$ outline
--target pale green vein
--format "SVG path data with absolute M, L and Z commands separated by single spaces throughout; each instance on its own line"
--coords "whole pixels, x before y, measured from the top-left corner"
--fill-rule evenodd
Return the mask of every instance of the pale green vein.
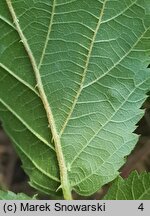
M 56 153 L 60 170 L 61 187 L 64 195 L 64 198 L 68 200 L 72 199 L 71 190 L 69 181 L 68 177 L 67 168 L 65 162 L 64 156 L 62 151 L 61 142 L 59 137 L 57 131 L 54 119 L 51 108 L 48 101 L 43 85 L 40 74 L 40 72 L 37 65 L 31 49 L 25 36 L 20 26 L 15 12 L 13 6 L 11 2 L 11 0 L 6 0 L 9 10 L 12 16 L 13 20 L 15 24 L 19 35 L 23 43 L 25 49 L 29 57 L 37 83 L 37 87 L 46 112 L 47 118 L 52 135 L 55 146 Z
M 42 194 L 53 195 L 53 193 L 56 197 L 55 193 L 57 192 L 49 188 L 42 185 L 41 185 L 34 180 L 31 180 L 29 183 L 31 187 L 32 187 L 36 189 L 37 189 L 38 192 L 40 187 L 40 191 L 44 193 Z
M 129 6 L 119 13 L 109 19 L 108 19 L 104 21 L 102 21 L 102 25 L 104 23 L 110 22 L 109 21 L 113 20 L 123 14 L 137 2 L 137 0 L 134 1 L 134 2 L 129 5 Z
M 123 191 L 121 187 L 120 186 L 120 185 L 118 180 L 118 184 L 117 193 L 118 195 L 120 191 L 121 192 L 127 201 L 126 193 L 125 195 L 124 189 Z M 117 198 L 117 195 L 116 196 Z
M 54 176 L 53 176 L 46 172 L 42 169 L 41 170 L 40 166 L 36 165 L 38 164 L 32 159 L 34 158 L 32 158 L 22 149 L 20 144 L 17 143 L 11 135 L 10 136 L 13 142 L 20 150 L 30 161 L 35 167 L 37 169 L 43 174 L 53 180 L 57 182 L 60 182 L 60 180 Z
M 55 151 L 54 147 L 49 143 L 35 131 L 18 115 L 12 108 L 8 105 L 0 98 L 0 101 L 7 109 L 8 110 L 23 124 L 30 132 L 40 140 L 42 141 L 40 142 L 42 142 Z
M 55 11 L 56 0 L 53 0 L 52 13 L 51 12 L 50 24 L 49 25 L 47 34 L 45 43 L 43 49 L 40 61 L 38 67 L 39 71 L 42 64 L 44 57 L 46 49 L 48 44 L 49 38 L 51 31 L 53 23 L 53 22 Z
M 121 108 L 128 100 L 130 97 L 138 87 L 142 85 L 145 81 L 144 81 L 140 83 L 130 92 L 130 93 L 126 99 L 111 116 L 106 122 L 94 135 L 85 146 L 81 149 L 73 160 L 70 164 L 71 167 L 75 161 L 83 151 L 91 142 L 98 134 L 111 120 Z M 100 165 L 102 166 L 116 153 L 122 146 L 120 147 L 114 151 L 114 153 L 109 156 L 106 161 L 105 161 Z M 87 178 L 82 179 L 82 181 L 76 183 L 76 185 L 80 183 L 91 176 L 92 175 L 94 174 L 92 172 L 91 174 L 86 177 Z M 143 102 L 144 100 L 144 99 L 148 98 L 147 97 L 145 94 L 143 97 Z M 99 167 L 95 170 L 93 171 L 95 172 L 101 167 Z
M 78 0 L 71 0 L 68 2 L 59 3 L 59 5 L 57 2 L 57 6 L 61 6 L 64 5 L 62 6 L 69 4 L 70 4 L 77 1 Z
M 134 49 L 135 47 L 140 41 L 150 28 L 149 26 L 148 30 L 147 28 L 139 38 L 138 36 L 138 39 L 131 47 L 128 52 L 119 59 L 120 60 L 116 62 L 112 67 L 99 77 L 98 78 L 83 86 L 83 90 L 84 89 L 92 85 L 98 81 L 105 76 L 111 71 L 118 65 L 119 65 L 120 62 L 126 58 L 124 57 L 126 57 L 133 51 L 133 47 Z M 136 51 L 135 49 L 134 51 Z
M 0 17 L 1 21 L 2 20 L 14 29 L 16 30 L 15 26 L 8 20 L 5 18 L 1 16 Z
M 134 200 L 135 200 L 135 196 L 134 193 L 133 188 L 135 176 L 134 174 L 131 186 L 131 191 L 133 199 Z
M 150 187 L 144 191 L 138 199 L 139 200 L 143 199 L 144 195 L 149 194 L 150 190 Z
M 78 153 L 74 158 L 72 161 L 71 163 L 70 161 L 70 166 L 72 166 L 72 165 L 79 156 L 83 151 L 91 142 L 103 128 L 108 124 L 117 113 L 128 100 L 130 97 L 139 86 L 145 82 L 144 80 L 142 83 L 141 83 L 132 90 L 128 96 L 123 102 L 116 110 L 110 117 L 108 120 L 107 118 L 107 120 L 103 126 L 99 128 L 98 132 L 97 132 L 93 135 L 89 141 Z M 145 98 L 147 97 L 145 94 Z
M 83 87 L 83 86 L 87 72 L 90 60 L 91 55 L 93 48 L 96 37 L 97 34 L 101 24 L 101 22 L 104 12 L 105 7 L 107 0 L 105 0 L 103 4 L 103 6 L 100 12 L 100 14 L 98 22 L 92 38 L 89 50 L 87 57 L 86 62 L 83 73 L 82 79 L 77 93 L 75 97 L 71 108 L 66 119 L 66 121 L 65 121 L 59 134 L 59 137 L 61 137 L 67 125 L 68 121 L 69 121 L 71 116 L 73 112 L 79 97 L 82 91 Z
M 38 96 L 39 96 L 38 92 L 34 89 L 36 88 L 34 88 L 25 81 L 18 76 L 14 73 L 13 74 L 13 70 L 12 72 L 8 67 L 7 68 L 4 64 L 0 63 L 0 67 L 2 68 L 15 78 L 20 82 L 23 84 L 32 91 Z

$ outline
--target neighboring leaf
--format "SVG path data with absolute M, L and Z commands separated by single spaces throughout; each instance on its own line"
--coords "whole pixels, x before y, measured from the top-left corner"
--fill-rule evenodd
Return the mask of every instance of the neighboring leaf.
M 150 173 L 146 173 L 146 172 L 139 174 L 137 172 L 133 172 L 128 178 L 129 179 L 122 179 L 122 177 L 118 177 L 117 180 L 115 180 L 104 199 L 109 200 L 150 200 Z
M 26 195 L 27 194 L 20 193 L 16 194 L 10 191 L 4 191 L 0 190 L 0 200 L 33 200 L 37 199 L 34 197 L 32 198 Z
M 0 38 L 0 114 L 5 128 L 14 143 L 23 162 L 24 168 L 28 175 L 32 186 L 48 194 L 59 192 L 62 187 L 65 199 L 71 199 L 71 189 L 85 196 L 93 193 L 103 185 L 113 180 L 118 174 L 118 169 L 123 165 L 125 156 L 129 154 L 134 147 L 138 137 L 133 133 L 135 125 L 142 116 L 143 111 L 139 110 L 146 97 L 146 93 L 150 85 L 150 70 L 146 68 L 149 62 L 150 50 L 150 0 L 144 0 L 85 0 L 33 0 L 8 0 L 0 2 L 0 24 L 1 31 Z

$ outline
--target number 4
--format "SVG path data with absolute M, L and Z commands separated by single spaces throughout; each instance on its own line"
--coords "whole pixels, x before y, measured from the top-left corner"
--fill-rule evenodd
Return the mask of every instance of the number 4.
M 141 203 L 138 208 L 139 210 L 143 211 L 144 209 L 143 203 Z

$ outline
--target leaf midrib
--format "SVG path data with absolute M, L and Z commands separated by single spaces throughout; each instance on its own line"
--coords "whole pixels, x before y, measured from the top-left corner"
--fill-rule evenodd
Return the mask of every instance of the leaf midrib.
M 37 83 L 37 87 L 39 91 L 40 96 L 44 106 L 47 117 L 48 122 L 55 146 L 56 153 L 60 171 L 61 186 L 64 194 L 64 198 L 67 199 L 72 199 L 68 177 L 67 168 L 65 163 L 64 156 L 62 150 L 60 138 L 59 138 L 55 124 L 54 118 L 52 113 L 51 108 L 48 102 L 48 101 L 42 82 L 39 69 L 38 68 L 37 64 L 30 47 L 18 21 L 17 16 L 13 7 L 11 0 L 6 0 L 10 13 L 16 26 L 17 31 L 20 37 L 26 51 L 30 60 L 34 73 Z

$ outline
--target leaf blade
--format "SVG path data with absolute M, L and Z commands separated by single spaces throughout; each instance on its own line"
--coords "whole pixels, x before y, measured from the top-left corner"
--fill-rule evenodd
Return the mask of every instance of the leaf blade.
M 32 198 L 26 195 L 27 194 L 20 193 L 16 194 L 10 191 L 4 191 L 0 190 L 0 200 L 35 200 L 35 197 Z
M 115 181 L 109 190 L 107 194 L 104 198 L 104 199 L 109 200 L 149 200 L 150 196 L 150 182 L 149 184 L 150 177 L 149 173 L 144 172 L 140 174 L 134 171 L 130 175 L 127 179 L 123 179 L 119 176 Z
M 134 146 L 137 139 L 131 132 L 135 129 L 135 125 L 143 113 L 139 109 L 146 97 L 146 92 L 149 87 L 149 70 L 146 70 L 147 64 L 149 60 L 149 49 L 150 27 L 149 19 L 145 16 L 150 13 L 146 11 L 146 4 L 149 5 L 147 0 L 143 2 L 130 0 L 126 1 L 97 1 L 85 3 L 84 1 L 63 2 L 59 1 L 33 2 L 27 0 L 23 2 L 14 1 L 12 2 L 14 21 L 20 34 L 20 37 L 13 31 L 13 38 L 16 42 L 8 41 L 7 46 L 5 41 L 1 38 L 6 50 L 5 55 L 1 54 L 1 65 L 6 65 L 4 69 L 8 68 L 8 71 L 14 71 L 15 76 L 19 77 L 33 89 L 36 85 L 36 80 L 40 79 L 40 89 L 42 89 L 42 95 L 46 95 L 46 102 L 48 109 L 44 107 L 38 97 L 35 96 L 36 103 L 42 107 L 36 112 L 43 116 L 41 121 L 32 114 L 29 120 L 25 109 L 23 110 L 24 114 L 24 121 L 30 123 L 35 132 L 47 140 L 47 152 L 49 152 L 48 145 L 54 148 L 51 141 L 55 137 L 54 141 L 56 150 L 58 145 L 63 159 L 63 167 L 61 167 L 60 157 L 57 156 L 59 167 L 58 166 L 55 153 L 50 151 L 50 155 L 55 161 L 55 172 L 51 167 L 49 170 L 56 179 L 65 174 L 65 181 L 69 186 L 69 190 L 73 189 L 84 195 L 90 194 L 97 190 L 104 184 L 114 179 L 118 174 L 117 170 L 121 167 L 124 162 L 123 158 L 130 153 Z M 25 58 L 20 60 L 22 64 L 22 73 L 11 64 L 6 61 L 6 53 L 12 58 L 16 66 L 16 61 L 13 57 L 9 48 L 14 42 L 17 46 L 19 51 L 15 58 L 19 53 Z M 8 24 L 5 35 L 12 34 Z M 42 167 L 42 171 L 46 173 L 47 168 L 45 163 Z M 40 187 L 44 186 L 44 181 L 41 176 L 41 182 Z M 35 120 L 40 125 L 40 129 L 34 124 Z M 36 153 L 35 157 L 40 167 L 40 161 L 37 160 L 38 154 Z M 57 190 L 58 184 L 54 185 L 53 191 Z M 15 108 L 21 117 L 22 113 L 16 108 Z M 14 137 L 16 133 L 9 128 Z M 48 123 L 51 127 L 51 132 L 47 127 Z M 40 141 L 34 141 L 38 147 Z M 53 159 L 48 165 L 52 167 Z M 29 75 L 23 77 L 23 72 Z M 30 152 L 26 148 L 27 156 Z M 21 38 L 22 43 L 17 44 Z M 30 14 L 30 19 L 25 19 Z M 112 8 L 118 8 L 110 12 Z M 14 106 L 11 100 L 10 106 Z M 35 177 L 31 181 L 37 181 Z M 5 80 L 5 73 L 2 78 Z M 27 52 L 24 51 L 23 44 Z M 0 97 L 5 97 L 2 93 Z M 25 101 L 29 104 L 29 99 Z M 48 180 L 46 184 L 48 189 Z

